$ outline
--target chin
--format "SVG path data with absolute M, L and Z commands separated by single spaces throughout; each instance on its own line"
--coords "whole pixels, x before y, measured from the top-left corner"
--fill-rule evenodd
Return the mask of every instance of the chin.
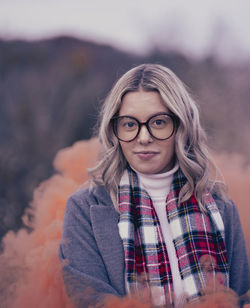
M 138 172 L 145 174 L 153 174 L 160 173 L 160 171 L 156 170 L 158 169 L 146 167 L 140 166 L 136 165 L 138 166 L 132 166 L 133 169 Z

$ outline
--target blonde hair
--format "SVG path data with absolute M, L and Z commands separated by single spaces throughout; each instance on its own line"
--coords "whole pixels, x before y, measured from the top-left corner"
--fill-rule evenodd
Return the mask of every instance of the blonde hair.
M 117 198 L 117 192 L 119 183 L 127 163 L 122 151 L 118 140 L 114 134 L 111 122 L 111 119 L 118 114 L 124 95 L 129 92 L 142 90 L 145 91 L 156 91 L 161 95 L 162 99 L 166 106 L 178 119 L 178 125 L 175 137 L 175 153 L 181 169 L 187 180 L 186 184 L 182 188 L 179 194 L 179 204 L 189 199 L 193 192 L 202 210 L 205 210 L 204 205 L 204 198 L 206 193 L 216 189 L 222 197 L 225 195 L 219 181 L 216 181 L 217 169 L 209 154 L 206 144 L 206 135 L 200 124 L 199 113 L 196 105 L 181 80 L 169 69 L 161 65 L 155 64 L 143 64 L 130 70 L 121 77 L 112 88 L 103 105 L 100 116 L 99 138 L 103 148 L 103 152 L 100 160 L 96 167 L 89 170 L 92 185 L 104 185 L 106 189 L 110 194 L 116 208 L 118 211 Z M 211 167 L 214 175 L 214 179 L 212 179 Z

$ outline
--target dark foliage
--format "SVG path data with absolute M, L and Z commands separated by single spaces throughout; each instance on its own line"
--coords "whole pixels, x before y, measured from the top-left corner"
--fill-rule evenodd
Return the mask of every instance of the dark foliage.
M 250 66 L 238 67 L 226 67 L 218 64 L 211 58 L 198 62 L 192 61 L 179 54 L 169 54 L 157 51 L 146 57 L 141 57 L 119 51 L 105 45 L 100 45 L 67 37 L 59 37 L 54 39 L 33 42 L 17 41 L 0 41 L 0 200 L 0 239 L 9 229 L 18 230 L 22 225 L 21 216 L 32 198 L 32 191 L 43 180 L 50 176 L 53 171 L 52 164 L 53 158 L 58 150 L 70 145 L 76 140 L 90 138 L 93 133 L 93 128 L 96 122 L 99 107 L 115 80 L 131 67 L 144 62 L 160 63 L 173 69 L 177 74 L 191 89 L 200 105 L 202 119 L 214 149 L 229 151 L 238 151 L 250 155 L 249 121 L 250 109 Z

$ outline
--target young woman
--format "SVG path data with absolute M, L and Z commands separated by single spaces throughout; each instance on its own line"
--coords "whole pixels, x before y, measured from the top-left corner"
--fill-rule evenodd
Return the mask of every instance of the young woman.
M 206 284 L 207 276 L 201 260 L 208 258 L 212 263 L 213 271 L 222 284 L 233 289 L 241 296 L 249 289 L 249 266 L 243 235 L 237 210 L 232 201 L 228 199 L 222 185 L 212 177 L 216 169 L 207 151 L 205 134 L 200 125 L 198 110 L 183 84 L 172 71 L 160 65 L 144 64 L 130 70 L 119 79 L 112 89 L 105 102 L 100 117 L 99 139 L 103 147 L 102 156 L 97 166 L 89 172 L 91 179 L 91 188 L 81 189 L 70 197 L 66 208 L 60 256 L 64 260 L 63 274 L 68 293 L 78 307 L 83 307 L 102 299 L 103 295 L 111 294 L 121 296 L 132 293 L 140 286 L 140 277 L 145 277 L 155 305 L 163 305 L 168 301 L 174 303 L 175 307 L 181 307 L 184 298 L 188 301 L 196 300 Z

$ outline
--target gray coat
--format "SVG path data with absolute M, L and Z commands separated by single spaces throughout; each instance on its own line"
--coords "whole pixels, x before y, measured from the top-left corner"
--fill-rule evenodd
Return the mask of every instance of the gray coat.
M 119 296 L 123 296 L 126 294 L 124 276 L 124 255 L 122 243 L 117 226 L 119 215 L 115 210 L 109 195 L 104 188 L 100 186 L 90 193 L 88 189 L 80 189 L 69 198 L 66 208 L 63 229 L 62 239 L 59 251 L 60 259 L 64 262 L 63 275 L 68 295 L 72 298 L 77 307 L 86 307 L 90 303 L 96 302 L 105 294 L 111 294 Z M 237 209 L 233 202 L 226 203 L 214 197 L 223 219 L 225 228 L 225 236 L 228 260 L 230 268 L 230 287 L 240 295 L 244 294 L 250 287 L 250 273 L 245 243 Z

